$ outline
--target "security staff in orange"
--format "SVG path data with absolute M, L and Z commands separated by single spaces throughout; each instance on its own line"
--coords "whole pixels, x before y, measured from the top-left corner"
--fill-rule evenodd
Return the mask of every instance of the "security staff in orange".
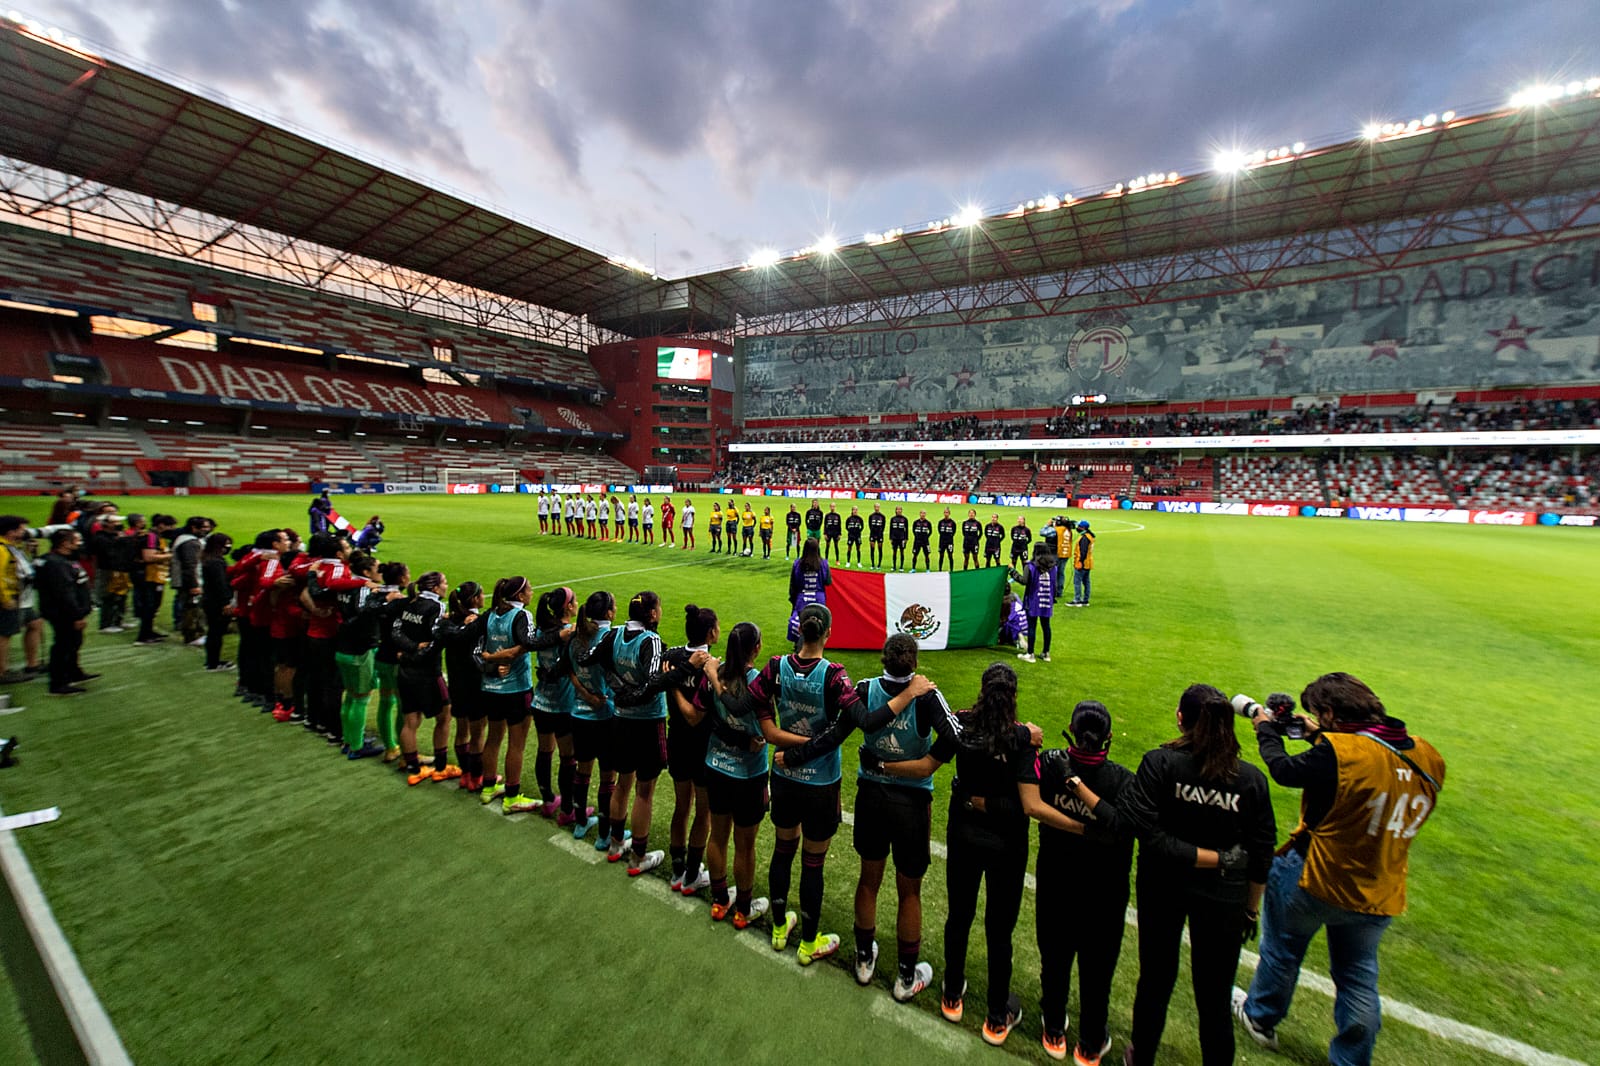
M 1336 987 L 1334 1010 L 1336 1033 L 1328 1049 L 1333 1066 L 1368 1066 L 1381 1021 L 1378 987 L 1378 944 L 1393 918 L 1405 909 L 1409 847 L 1435 808 L 1445 775 L 1445 763 L 1433 745 L 1408 733 L 1404 722 L 1392 717 L 1369 687 L 1348 673 L 1329 673 L 1312 682 L 1301 694 L 1302 708 L 1316 716 L 1309 751 L 1290 757 L 1285 752 L 1281 728 L 1269 710 L 1253 707 L 1260 753 L 1275 783 L 1302 790 L 1301 823 L 1273 861 L 1265 894 L 1259 965 L 1248 993 L 1235 991 L 1235 1015 L 1252 1038 L 1264 1048 L 1277 1048 L 1275 1029 L 1288 1012 L 1304 954 L 1317 931 L 1326 927 L 1331 975 Z
M 1086 520 L 1080 520 L 1076 526 L 1076 538 L 1072 540 L 1069 552 L 1073 575 L 1073 597 L 1068 606 L 1085 607 L 1089 605 L 1095 536 Z

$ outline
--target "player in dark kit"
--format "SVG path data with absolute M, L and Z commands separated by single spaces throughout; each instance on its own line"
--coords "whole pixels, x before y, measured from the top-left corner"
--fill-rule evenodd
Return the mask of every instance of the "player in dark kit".
M 818 504 L 812 502 L 804 516 L 804 523 L 807 537 L 813 539 L 820 539 L 823 522 L 823 514 Z
M 857 565 L 861 564 L 861 536 L 865 524 L 859 513 L 859 508 L 852 507 L 850 516 L 845 520 L 846 540 L 845 561 L 848 562 L 853 552 Z
M 910 571 L 915 573 L 917 557 L 920 552 L 928 571 L 932 570 L 932 564 L 930 556 L 930 542 L 933 528 L 932 523 L 927 519 L 926 511 L 919 511 L 919 518 L 911 524 L 913 538 Z
M 904 517 L 902 508 L 896 507 L 894 516 L 889 520 L 889 536 L 891 547 L 891 564 L 894 571 L 898 572 L 906 567 L 905 551 L 909 528 L 909 521 Z
M 952 571 L 955 563 L 954 543 L 955 535 L 957 531 L 957 524 L 951 515 L 949 508 L 945 508 L 944 513 L 937 526 L 939 537 L 939 548 L 938 565 L 942 570 L 945 566 L 945 560 L 948 555 Z
M 791 550 L 798 553 L 800 545 L 801 516 L 792 502 L 790 508 L 785 517 L 786 534 L 785 553 L 786 559 L 790 557 Z
M 1010 529 L 1011 557 L 1011 565 L 1018 568 L 1026 562 L 1029 554 L 1029 548 L 1032 538 L 1032 532 L 1028 526 L 1026 516 L 1019 516 L 1017 523 Z
M 998 519 L 998 515 L 992 515 L 990 521 L 983 527 L 985 566 L 1001 566 L 1002 545 L 1005 535 L 1005 529 Z
M 883 542 L 887 519 L 882 513 L 879 505 L 875 503 L 873 511 L 868 517 L 867 521 L 869 541 L 869 564 L 876 568 L 881 567 L 883 562 Z
M 835 562 L 839 561 L 840 542 L 842 523 L 841 516 L 837 513 L 836 505 L 830 504 L 830 508 L 824 518 L 824 554 L 830 551 Z
M 983 530 L 982 523 L 978 520 L 975 510 L 969 510 L 969 514 L 962 524 L 963 570 L 979 566 L 978 554 L 980 541 Z

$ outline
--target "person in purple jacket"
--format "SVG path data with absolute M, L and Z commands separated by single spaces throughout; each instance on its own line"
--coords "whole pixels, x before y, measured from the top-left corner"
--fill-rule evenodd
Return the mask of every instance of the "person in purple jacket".
M 803 608 L 812 604 L 826 605 L 827 600 L 827 588 L 831 583 L 831 572 L 828 564 L 821 552 L 820 541 L 814 538 L 807 538 L 799 558 L 792 566 L 789 588 L 789 593 L 792 609 L 788 625 L 789 640 L 798 642 L 798 618 Z
M 1024 586 L 1023 607 L 1027 616 L 1027 650 L 1018 655 L 1023 662 L 1050 661 L 1051 621 L 1056 594 L 1055 559 L 1049 546 L 1041 542 L 1035 544 L 1032 557 L 1021 572 L 1011 568 L 1010 575 L 1013 582 Z M 1036 637 L 1040 627 L 1043 631 L 1043 643 L 1039 658 L 1035 659 Z

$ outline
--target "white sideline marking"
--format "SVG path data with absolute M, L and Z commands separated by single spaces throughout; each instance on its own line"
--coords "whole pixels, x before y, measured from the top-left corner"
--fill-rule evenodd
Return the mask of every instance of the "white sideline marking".
M 11 833 L 0 833 L 0 871 L 12 894 L 24 927 L 28 932 L 80 1048 L 95 1066 L 132 1066 L 132 1062 L 103 1006 L 96 995 L 55 918 L 26 858 Z
M 587 839 L 581 840 L 576 838 L 569 832 L 558 832 L 549 838 L 549 843 L 572 854 L 581 860 L 592 865 L 601 863 L 605 858 L 605 852 L 596 850 Z
M 576 578 L 568 578 L 555 582 L 529 586 L 535 589 L 556 588 L 613 577 L 657 571 L 694 565 L 694 560 L 679 563 L 583 576 Z
M 1146 527 L 1142 524 L 1123 519 L 1116 519 L 1100 519 L 1099 522 L 1114 522 L 1129 528 L 1109 529 L 1103 529 L 1092 530 L 1093 532 L 1100 533 L 1145 531 Z
M 898 1004 L 884 993 L 881 988 L 874 987 L 868 1013 L 878 1020 L 892 1024 L 925 1041 L 953 1054 L 966 1055 L 973 1051 L 971 1032 L 949 1024 L 907 1004 Z M 1018 1058 L 1003 1048 L 998 1049 L 1014 1059 Z
M 60 810 L 57 806 L 13 815 L 0 817 L 0 831 L 11 831 L 31 826 L 56 821 L 60 816 Z
M 1582 1061 L 1543 1051 L 1532 1046 L 1487 1030 L 1432 1013 L 1399 1000 L 1383 996 L 1384 1017 L 1403 1022 L 1436 1037 L 1467 1045 L 1512 1061 L 1541 1066 L 1589 1066 Z M 1302 969 L 1297 986 L 1333 998 L 1336 992 L 1334 982 L 1328 976 Z M 1260 961 L 1256 953 L 1244 949 L 1239 957 L 1242 964 L 1254 972 Z M 930 841 L 930 854 L 943 860 L 949 859 L 946 847 L 938 841 Z M 1130 906 L 1126 912 L 1126 923 L 1137 928 L 1137 910 Z M 1031 872 L 1025 874 L 1024 882 L 1027 890 L 1036 892 L 1036 879 Z M 842 811 L 843 824 L 854 825 L 853 811 Z M 1188 932 L 1186 927 L 1183 936 L 1184 943 L 1188 944 Z

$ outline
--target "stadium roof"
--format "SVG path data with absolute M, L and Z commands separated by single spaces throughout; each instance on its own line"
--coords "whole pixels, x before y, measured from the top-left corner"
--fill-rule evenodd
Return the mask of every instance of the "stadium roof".
M 1592 91 L 1552 106 L 1531 106 L 1404 127 L 1390 135 L 1289 152 L 1230 175 L 1204 173 L 1086 196 L 1052 208 L 1041 203 L 969 225 L 941 225 L 897 233 L 889 239 L 779 259 L 770 266 L 730 268 L 676 280 L 658 280 L 600 254 L 125 66 L 84 53 L 0 19 L 7 62 L 0 64 L 0 154 L 566 313 L 587 315 L 598 326 L 633 335 L 727 329 L 739 320 L 1075 270 L 1280 236 L 1385 221 L 1579 189 L 1600 189 L 1600 101 Z

